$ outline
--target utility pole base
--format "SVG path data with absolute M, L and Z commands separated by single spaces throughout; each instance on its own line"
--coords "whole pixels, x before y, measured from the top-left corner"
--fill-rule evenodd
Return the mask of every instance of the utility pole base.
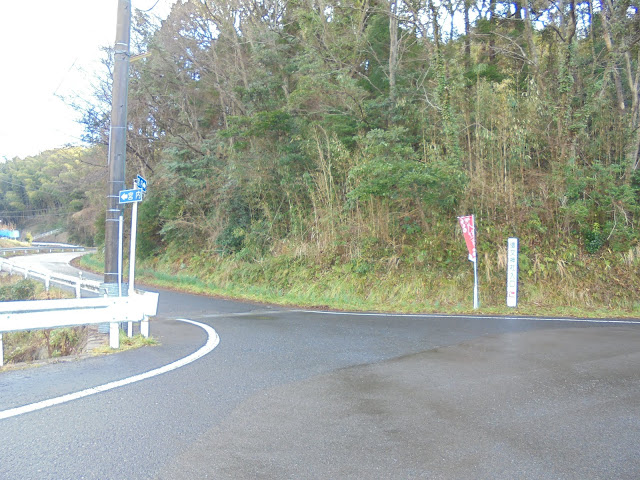
M 120 284 L 121 288 L 120 290 L 118 283 L 103 283 L 100 285 L 99 294 L 101 296 L 113 297 L 124 296 L 128 296 L 128 284 L 124 283 Z M 121 289 L 121 295 L 119 294 Z

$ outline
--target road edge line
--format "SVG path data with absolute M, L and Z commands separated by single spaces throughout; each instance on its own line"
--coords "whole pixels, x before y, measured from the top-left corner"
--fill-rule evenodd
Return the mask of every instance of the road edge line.
M 185 357 L 158 368 L 120 380 L 115 381 L 69 394 L 64 395 L 22 406 L 0 411 L 0 420 L 10 418 L 68 402 L 96 394 L 101 393 L 157 376 L 177 369 L 187 365 L 195 361 L 209 353 L 218 346 L 220 339 L 216 331 L 211 327 L 205 324 L 191 320 L 185 319 L 175 319 L 178 321 L 189 323 L 202 328 L 207 332 L 208 337 L 206 344 L 193 353 Z
M 443 314 L 413 313 L 394 313 L 372 312 L 356 312 L 336 311 L 314 310 L 300 310 L 293 310 L 300 313 L 321 314 L 344 316 L 364 316 L 387 317 L 396 317 L 436 319 L 444 318 L 478 320 L 504 320 L 527 321 L 550 322 L 583 323 L 610 324 L 636 325 L 640 324 L 640 319 L 614 319 L 582 318 L 558 317 L 547 317 L 496 315 Z

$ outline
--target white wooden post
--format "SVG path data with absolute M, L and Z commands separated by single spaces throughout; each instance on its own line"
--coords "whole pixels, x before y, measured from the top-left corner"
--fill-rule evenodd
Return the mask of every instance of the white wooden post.
M 45 277 L 45 291 L 48 292 L 49 292 L 50 288 L 50 284 L 51 276 L 47 274 Z

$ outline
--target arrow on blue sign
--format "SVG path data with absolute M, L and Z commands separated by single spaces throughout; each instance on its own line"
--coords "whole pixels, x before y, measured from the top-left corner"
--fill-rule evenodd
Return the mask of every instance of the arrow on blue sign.
M 142 201 L 143 197 L 143 190 L 139 189 L 133 189 L 129 190 L 123 190 L 119 192 L 119 202 L 120 204 L 137 202 Z
M 145 192 L 147 191 L 147 182 L 144 178 L 139 175 L 137 175 L 137 184 L 138 188 Z

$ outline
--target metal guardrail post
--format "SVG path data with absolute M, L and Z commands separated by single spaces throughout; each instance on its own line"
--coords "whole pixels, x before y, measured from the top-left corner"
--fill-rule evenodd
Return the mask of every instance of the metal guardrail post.
M 150 334 L 149 327 L 149 318 L 146 314 L 140 324 L 140 332 L 143 337 L 148 338 Z
M 109 339 L 110 347 L 113 349 L 119 349 L 119 324 L 114 322 L 110 323 L 109 335 Z

